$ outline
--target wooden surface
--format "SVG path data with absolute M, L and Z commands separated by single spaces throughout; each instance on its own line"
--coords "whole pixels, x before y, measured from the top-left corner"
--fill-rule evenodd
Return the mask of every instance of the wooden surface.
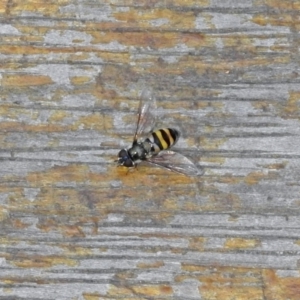
M 169 299 L 274 300 L 299 299 L 300 291 L 299 257 L 300 245 L 300 140 L 299 127 L 300 1 L 256 0 L 167 1 L 1 0 L 0 55 L 1 104 L 0 109 L 0 208 L 1 232 L 0 255 L 0 299 Z M 142 86 L 151 86 L 157 98 L 158 126 L 176 126 L 183 134 L 175 149 L 205 169 L 205 175 L 195 179 L 143 164 L 128 174 L 114 163 L 119 149 L 130 145 L 135 126 L 139 92 Z

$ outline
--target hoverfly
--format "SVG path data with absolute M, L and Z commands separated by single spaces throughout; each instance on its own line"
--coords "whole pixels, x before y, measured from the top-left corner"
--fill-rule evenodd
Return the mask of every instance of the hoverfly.
M 137 124 L 131 148 L 127 149 L 123 149 L 119 152 L 117 161 L 119 166 L 124 166 L 128 168 L 135 167 L 138 162 L 145 161 L 163 167 L 170 170 L 190 176 L 197 176 L 203 174 L 202 170 L 199 170 L 193 162 L 183 155 L 173 151 L 167 150 L 170 148 L 178 141 L 180 134 L 178 130 L 173 128 L 162 128 L 152 132 L 155 122 L 155 116 L 156 102 L 151 90 L 144 90 L 141 95 L 140 99 Z M 140 138 L 146 133 L 149 135 L 144 139 Z

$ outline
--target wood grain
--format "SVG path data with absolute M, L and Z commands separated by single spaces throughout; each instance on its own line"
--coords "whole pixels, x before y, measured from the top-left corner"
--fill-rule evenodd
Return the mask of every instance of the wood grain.
M 9 0 L 0 2 L 0 77 L 1 89 L 0 122 L 0 222 L 1 226 L 0 245 L 1 280 L 0 299 L 137 299 L 274 300 L 299 299 L 300 204 L 299 57 L 300 1 L 257 0 L 199 1 L 187 0 L 163 1 Z M 174 126 L 183 133 L 175 149 L 193 160 L 206 173 L 198 178 L 191 178 L 145 164 L 128 173 L 113 162 L 120 148 L 130 146 L 135 126 L 140 91 L 144 86 L 153 88 L 157 99 L 157 126 Z

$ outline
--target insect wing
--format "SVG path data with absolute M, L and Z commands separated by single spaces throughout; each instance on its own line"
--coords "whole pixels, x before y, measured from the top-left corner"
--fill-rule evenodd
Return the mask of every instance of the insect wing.
M 158 155 L 150 157 L 147 161 L 148 162 L 168 169 L 188 176 L 198 176 L 203 175 L 203 170 L 198 168 L 193 162 L 186 157 L 181 154 L 171 151 L 163 151 L 158 154 Z
M 145 88 L 142 92 L 140 97 L 140 101 L 138 113 L 138 118 L 136 130 L 133 141 L 134 140 L 135 142 L 139 137 L 145 133 L 149 133 L 153 128 L 155 123 L 155 119 L 156 101 L 154 96 L 151 90 Z

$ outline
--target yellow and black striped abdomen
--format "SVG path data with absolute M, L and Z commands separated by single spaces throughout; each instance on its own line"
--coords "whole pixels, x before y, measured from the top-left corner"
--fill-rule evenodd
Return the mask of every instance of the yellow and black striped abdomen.
M 164 128 L 158 130 L 154 132 L 153 131 L 151 135 L 148 139 L 153 145 L 152 149 L 151 147 L 151 152 L 157 153 L 163 150 L 165 150 L 171 147 L 178 141 L 180 134 L 178 130 L 171 128 Z

